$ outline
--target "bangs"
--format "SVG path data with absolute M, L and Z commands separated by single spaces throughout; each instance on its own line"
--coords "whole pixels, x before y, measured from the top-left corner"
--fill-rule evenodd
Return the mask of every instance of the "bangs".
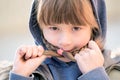
M 65 24 L 69 24 L 82 26 L 86 26 L 86 25 L 90 27 L 91 29 L 91 39 L 95 39 L 94 40 L 99 43 L 97 44 L 100 45 L 102 44 L 101 49 L 103 48 L 102 39 L 101 35 L 102 33 L 100 26 L 98 24 L 93 11 L 92 8 L 92 4 L 91 6 L 90 0 L 39 0 L 38 4 L 37 17 L 38 24 L 41 26 L 38 27 L 42 28 L 43 27 L 42 25 L 48 25 L 63 24 L 63 23 Z
M 68 23 L 75 25 L 86 25 L 87 22 L 84 16 L 84 12 L 82 8 L 83 8 L 83 7 L 79 0 L 61 0 L 63 1 L 59 0 L 41 0 L 39 4 L 40 4 L 38 10 L 38 21 L 41 25 L 42 22 L 44 25 L 61 24 L 61 23 L 70 24 Z M 79 5 L 76 5 L 77 4 Z

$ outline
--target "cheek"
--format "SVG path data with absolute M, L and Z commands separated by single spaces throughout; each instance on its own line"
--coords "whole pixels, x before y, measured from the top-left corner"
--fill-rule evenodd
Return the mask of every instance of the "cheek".
M 76 43 L 78 47 L 79 46 L 81 48 L 85 46 L 86 44 L 87 46 L 88 41 L 89 43 L 90 38 L 86 38 L 85 40 L 83 39 L 78 41 L 78 43 Z
M 85 35 L 78 37 L 75 42 L 75 43 L 77 46 L 77 47 L 81 48 L 85 46 L 86 44 L 87 46 L 87 44 L 90 40 L 91 39 L 91 35 Z
M 46 40 L 53 45 L 56 45 L 57 38 L 54 36 L 52 35 L 54 34 L 47 32 L 49 31 L 43 31 L 43 35 Z

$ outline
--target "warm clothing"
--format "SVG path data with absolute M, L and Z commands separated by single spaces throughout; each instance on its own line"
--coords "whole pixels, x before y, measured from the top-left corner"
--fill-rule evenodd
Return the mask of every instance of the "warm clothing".
M 33 72 L 32 77 L 28 77 L 28 78 L 12 73 L 10 75 L 10 80 L 109 80 L 108 76 L 105 70 L 105 68 L 106 68 L 114 63 L 114 60 L 113 63 L 108 64 L 107 61 L 104 65 L 104 67 L 100 67 L 93 70 L 85 74 L 82 74 L 77 65 L 77 63 L 73 62 L 66 63 L 61 61 L 54 57 L 51 58 L 49 58 L 44 61 L 44 64 L 39 66 L 36 70 L 36 71 Z M 101 30 L 102 28 L 102 36 L 105 41 L 106 31 L 106 12 L 105 1 L 103 0 L 91 0 L 91 2 L 96 19 L 100 27 Z M 37 14 L 36 9 L 35 1 L 36 1 L 38 0 L 34 0 L 34 2 L 32 8 L 30 20 L 30 30 L 35 40 L 35 43 L 38 45 L 42 45 L 46 50 L 46 48 L 45 44 L 43 44 L 41 31 L 40 30 L 37 22 L 36 15 Z M 107 57 L 106 57 L 107 59 L 105 60 L 109 61 Z M 106 53 L 105 51 L 104 53 Z
M 118 72 L 120 69 L 120 65 L 119 60 L 120 62 L 120 57 L 117 57 L 113 59 L 109 59 L 111 58 L 107 56 L 111 55 L 108 53 L 110 53 L 109 51 L 105 52 L 109 54 L 106 54 L 104 55 L 105 59 L 106 63 L 105 61 L 104 67 L 100 67 L 93 70 L 87 73 L 82 75 L 82 74 L 78 68 L 77 69 L 77 64 L 73 62 L 71 62 L 67 64 L 61 61 L 60 61 L 57 59 L 56 58 L 54 59 L 49 60 L 49 62 L 47 62 L 47 65 L 45 64 L 39 66 L 36 70 L 36 71 L 33 72 L 32 77 L 25 77 L 12 73 L 10 75 L 10 80 L 109 80 L 108 76 L 105 71 L 106 68 L 107 73 L 110 74 L 111 72 L 111 75 L 113 70 L 117 70 L 116 71 L 116 73 L 115 71 L 112 73 L 114 73 L 113 75 L 110 76 L 114 78 L 110 79 L 111 80 L 119 80 L 118 76 L 116 76 L 116 78 L 114 74 L 117 74 L 115 75 L 120 75 L 120 71 L 118 74 Z
M 106 34 L 106 28 L 107 24 L 106 21 L 107 23 L 106 18 L 106 10 L 105 1 L 103 0 L 90 0 L 93 7 L 93 10 L 97 21 L 100 27 L 101 30 L 102 28 L 102 36 L 104 40 L 103 41 L 105 40 Z M 38 0 L 34 0 L 34 2 L 32 8 L 30 19 L 29 26 L 31 32 L 34 38 L 37 45 L 43 45 L 45 48 L 45 45 L 44 45 L 41 37 L 42 35 L 40 30 L 38 26 L 39 26 L 37 22 L 36 15 L 37 17 L 36 13 L 37 15 L 36 8 L 36 3 L 34 3 Z
M 44 66 L 40 66 L 34 73 L 35 80 L 109 80 L 109 79 L 103 67 L 98 68 L 89 72 L 90 73 L 84 74 L 82 76 L 82 74 L 78 68 L 77 64 L 73 62 L 71 62 L 67 64 L 59 61 L 59 62 L 58 64 L 58 60 L 52 59 L 54 60 L 50 60 L 53 62 L 48 62 L 48 66 L 50 70 L 50 71 L 52 74 L 49 74 L 49 76 L 46 75 L 50 72 L 46 70 L 48 68 L 44 68 Z M 12 73 L 11 78 L 11 80 L 17 80 L 15 79 L 20 80 L 30 80 L 33 78 L 25 78 L 18 75 Z M 40 77 L 39 78 L 39 79 L 36 78 Z M 50 78 L 51 77 L 53 78 Z

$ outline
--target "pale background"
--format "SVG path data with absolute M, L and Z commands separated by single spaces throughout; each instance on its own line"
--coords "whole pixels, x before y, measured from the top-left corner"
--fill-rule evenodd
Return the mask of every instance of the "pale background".
M 28 24 L 29 20 L 30 10 L 32 2 L 32 0 L 0 0 L 0 60 L 6 60 L 13 61 L 14 55 L 17 48 L 19 46 L 22 44 L 34 44 L 34 41 L 29 31 Z M 107 10 L 108 27 L 107 36 L 106 47 L 109 49 L 114 49 L 120 47 L 120 26 L 119 28 L 120 22 L 120 11 L 119 6 L 120 0 L 106 0 Z

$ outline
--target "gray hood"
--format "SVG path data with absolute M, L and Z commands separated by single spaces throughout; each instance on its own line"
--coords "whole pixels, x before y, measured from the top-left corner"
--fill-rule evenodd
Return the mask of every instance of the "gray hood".
M 106 33 L 106 25 L 107 27 L 106 23 L 107 25 L 106 16 L 106 8 L 105 1 L 103 0 L 90 0 L 93 8 L 94 14 L 98 23 L 100 28 L 102 31 L 102 36 L 104 40 L 102 41 L 105 41 Z M 42 45 L 46 50 L 46 46 L 43 44 L 41 30 L 39 28 L 39 26 L 37 22 L 37 18 L 35 17 L 37 17 L 37 13 L 36 8 L 37 5 L 34 4 L 37 3 L 37 0 L 34 0 L 33 3 L 31 11 L 30 19 L 29 23 L 29 27 L 33 37 L 34 37 L 35 43 L 38 45 Z

